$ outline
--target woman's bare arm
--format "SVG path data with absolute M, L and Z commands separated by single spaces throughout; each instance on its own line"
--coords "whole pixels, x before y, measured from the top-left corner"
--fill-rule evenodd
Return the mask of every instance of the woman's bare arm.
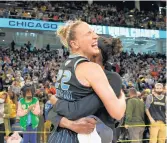
M 76 76 L 81 83 L 84 83 L 84 85 L 92 87 L 103 103 L 105 107 L 110 115 L 112 117 L 118 120 L 120 120 L 124 115 L 126 108 L 125 96 L 122 92 L 120 98 L 118 99 L 115 94 L 109 83 L 105 74 L 102 68 L 97 64 L 90 62 L 86 62 L 78 65 L 76 69 Z

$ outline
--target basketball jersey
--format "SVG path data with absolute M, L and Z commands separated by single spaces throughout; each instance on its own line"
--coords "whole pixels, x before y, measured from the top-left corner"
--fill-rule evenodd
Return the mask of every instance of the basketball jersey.
M 55 84 L 56 90 L 56 97 L 60 99 L 71 101 L 75 101 L 88 95 L 94 93 L 93 89 L 90 87 L 83 86 L 77 79 L 75 74 L 75 70 L 78 64 L 85 62 L 89 62 L 90 61 L 86 58 L 78 55 L 70 55 L 66 61 L 64 61 L 64 62 L 59 69 L 57 76 L 57 79 Z M 65 128 L 58 127 L 57 130 L 53 131 L 49 138 L 48 143 L 79 143 L 77 136 L 77 133 Z
M 78 80 L 75 74 L 75 70 L 78 64 L 85 62 L 89 62 L 90 61 L 86 58 L 78 55 L 70 55 L 68 59 L 62 64 L 58 72 L 57 76 L 56 85 L 55 83 L 56 91 L 56 96 L 57 98 L 66 100 L 70 101 L 74 101 L 84 97 L 95 92 L 93 90 L 91 87 L 87 87 L 81 84 Z
M 156 96 L 152 96 L 153 100 L 149 109 L 151 115 L 155 121 L 158 121 L 159 120 L 164 122 L 165 124 L 166 115 L 165 117 L 166 107 L 165 100 L 166 96 L 164 95 L 162 99 L 158 99 Z

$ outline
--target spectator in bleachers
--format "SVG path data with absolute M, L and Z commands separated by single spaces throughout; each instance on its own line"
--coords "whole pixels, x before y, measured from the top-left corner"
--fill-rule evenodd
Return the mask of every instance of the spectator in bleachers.
M 23 136 L 24 143 L 32 142 L 33 143 L 37 143 L 37 128 L 39 123 L 39 119 L 38 115 L 40 114 L 40 107 L 38 99 L 36 97 L 32 97 L 34 96 L 34 88 L 31 86 L 26 85 L 26 86 L 23 87 L 23 98 L 21 98 L 18 104 L 17 114 L 20 118 L 20 125 L 23 129 L 23 130 L 28 132 L 28 133 L 24 133 Z M 33 132 L 34 133 L 29 133 L 31 132 Z
M 11 43 L 11 50 L 14 51 L 15 49 L 15 44 L 14 39 Z
M 12 113 L 12 110 L 10 102 L 10 98 L 8 92 L 4 92 L 5 95 L 6 93 L 6 98 L 7 96 L 4 106 L 4 118 L 5 132 L 5 138 L 7 138 L 11 132 L 10 117 Z
M 4 123 L 4 118 L 5 112 L 4 114 L 5 106 L 4 108 L 7 98 L 7 94 L 3 93 L 5 92 L 0 92 L 0 142 L 4 143 L 5 128 Z
M 3 82 L 2 75 L 3 75 L 0 70 L 0 92 L 3 91 Z
M 46 47 L 47 52 L 51 51 L 50 50 L 50 45 L 48 43 Z
M 129 10 L 128 8 L 122 9 L 120 9 L 115 6 L 107 5 L 103 5 L 103 6 L 95 2 L 94 3 L 90 5 L 86 3 L 82 2 L 56 2 L 56 4 L 53 2 L 47 2 L 43 3 L 39 2 L 30 2 L 32 3 L 23 2 L 24 5 L 27 4 L 27 6 L 28 10 L 23 8 L 23 9 L 18 8 L 14 9 L 7 10 L 9 9 L 4 9 L 0 10 L 3 16 L 4 17 L 8 17 L 10 14 L 12 18 L 13 17 L 18 16 L 20 16 L 16 18 L 32 19 L 36 19 L 54 21 L 64 21 L 77 19 L 81 19 L 91 24 L 105 25 L 110 26 L 122 26 L 139 28 L 156 29 L 161 29 L 165 30 L 166 26 L 166 22 L 165 13 L 163 12 L 162 11 L 160 15 L 158 11 L 143 11 L 139 12 L 136 8 Z
M 150 128 L 150 143 L 157 143 L 157 142 L 161 143 L 165 143 L 166 133 L 165 122 L 166 116 L 165 114 L 166 110 L 166 97 L 163 92 L 163 85 L 160 83 L 156 83 L 153 92 L 148 97 L 147 95 L 146 106 L 146 113 L 149 119 L 151 127 Z
M 133 140 L 139 140 L 143 138 L 143 134 L 145 127 L 142 125 L 145 125 L 145 121 L 144 117 L 145 111 L 144 102 L 139 98 L 137 94 L 137 90 L 134 88 L 130 88 L 129 91 L 129 97 L 130 97 L 127 102 L 127 105 L 125 119 L 126 117 L 125 122 L 125 126 L 128 130 L 130 138 L 128 139 Z M 142 143 L 142 141 L 132 141 L 132 143 L 138 142 L 136 143 Z M 132 126 L 135 125 L 141 125 L 141 127 L 137 126 L 138 127 L 131 127 L 132 124 Z
M 8 89 L 9 101 L 8 102 L 11 107 L 10 106 L 11 111 L 10 116 L 10 124 L 12 128 L 12 125 L 14 125 L 16 121 L 16 114 L 18 102 L 16 101 L 18 101 L 17 98 L 16 94 L 13 92 L 11 88 Z
M 20 96 L 21 90 L 21 83 L 17 80 L 13 81 L 13 82 L 11 86 L 12 93 L 13 91 L 14 93 L 18 98 Z

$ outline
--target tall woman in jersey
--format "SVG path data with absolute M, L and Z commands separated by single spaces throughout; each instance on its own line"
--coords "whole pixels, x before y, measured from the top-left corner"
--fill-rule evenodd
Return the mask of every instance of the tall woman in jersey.
M 57 98 L 63 99 L 71 101 L 74 101 L 85 96 L 87 96 L 95 92 L 99 97 L 103 103 L 110 116 L 118 120 L 119 120 L 123 117 L 126 107 L 125 98 L 123 93 L 118 100 L 116 96 L 108 81 L 106 76 L 103 70 L 100 65 L 89 61 L 95 55 L 99 53 L 98 44 L 98 36 L 90 27 L 86 22 L 79 21 L 75 21 L 69 23 L 60 29 L 59 29 L 57 33 L 60 38 L 62 42 L 66 47 L 70 48 L 71 54 L 67 60 L 63 63 L 59 70 L 57 77 L 56 90 L 57 88 Z M 50 138 L 48 142 L 51 143 L 58 143 L 60 142 L 65 143 L 67 142 L 78 143 L 77 137 L 75 133 L 67 129 L 59 128 L 55 133 L 51 134 Z

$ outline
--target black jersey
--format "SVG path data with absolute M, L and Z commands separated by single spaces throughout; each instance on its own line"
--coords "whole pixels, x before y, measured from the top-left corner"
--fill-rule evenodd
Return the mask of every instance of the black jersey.
M 158 121 L 159 120 L 164 122 L 165 124 L 166 115 L 165 117 L 166 108 L 165 99 L 166 101 L 166 96 L 164 95 L 162 99 L 157 99 L 159 98 L 155 96 L 151 96 L 153 97 L 153 100 L 149 109 L 151 115 L 155 121 Z
M 80 63 L 84 62 L 88 62 L 90 61 L 86 58 L 81 56 L 75 55 L 70 55 L 68 59 L 62 64 L 58 72 L 56 84 L 55 83 L 56 91 L 56 96 L 61 99 L 64 99 L 70 101 L 74 101 L 83 97 L 91 94 L 94 93 L 93 89 L 91 87 L 87 87 L 81 84 L 76 77 L 75 72 L 76 66 Z

